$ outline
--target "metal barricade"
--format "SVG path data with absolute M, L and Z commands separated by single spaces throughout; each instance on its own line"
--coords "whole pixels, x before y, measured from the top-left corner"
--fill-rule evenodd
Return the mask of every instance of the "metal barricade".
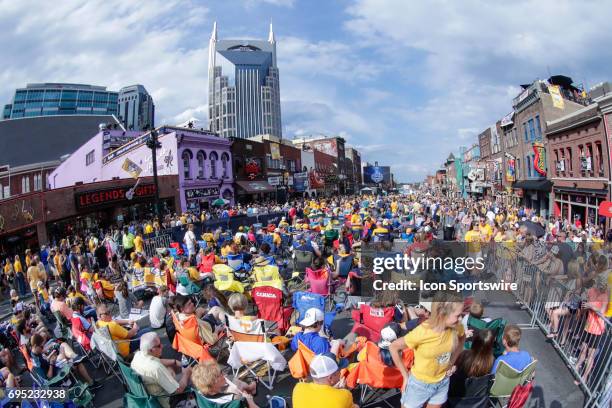
M 144 240 L 144 246 L 143 244 L 145 254 L 149 257 L 151 257 L 157 254 L 157 249 L 166 248 L 170 248 L 171 238 L 171 234 L 161 234 L 156 236 L 148 238 Z
M 539 328 L 550 337 L 551 342 L 570 370 L 580 383 L 586 394 L 585 407 L 608 408 L 612 397 L 612 324 L 609 319 L 592 309 L 581 307 L 581 303 L 589 300 L 584 289 L 576 290 L 547 273 L 519 255 L 510 256 L 506 247 L 489 253 L 496 258 L 488 264 L 499 279 L 508 280 L 508 275 L 513 275 L 513 281 L 518 285 L 513 294 L 531 316 L 530 326 Z M 578 292 L 582 292 L 582 297 L 578 299 Z

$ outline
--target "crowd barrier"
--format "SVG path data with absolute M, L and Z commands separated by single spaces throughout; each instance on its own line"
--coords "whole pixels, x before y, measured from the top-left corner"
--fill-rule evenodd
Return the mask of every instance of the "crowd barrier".
M 598 312 L 581 307 L 581 303 L 587 300 L 585 289 L 575 288 L 575 281 L 571 280 L 564 282 L 551 275 L 549 270 L 543 270 L 522 257 L 508 246 L 498 244 L 490 246 L 483 251 L 487 256 L 487 264 L 491 272 L 495 273 L 498 279 L 518 283 L 514 295 L 531 316 L 530 327 L 538 327 L 545 333 L 555 335 L 550 340 L 568 367 L 581 384 L 586 393 L 585 407 L 609 408 L 612 397 L 612 324 L 609 319 Z M 553 318 L 557 323 L 557 329 L 554 333 Z M 586 331 L 588 326 L 590 333 Z
M 253 225 L 257 225 L 266 226 L 270 224 L 278 225 L 282 218 L 287 216 L 287 212 L 277 212 L 252 216 L 243 215 L 225 218 L 210 220 L 203 222 L 194 222 L 194 234 L 198 237 L 207 232 L 213 232 L 220 228 L 224 231 L 236 232 L 240 226 L 244 226 L 249 227 Z M 156 248 L 168 247 L 171 242 L 176 242 L 183 243 L 183 238 L 186 231 L 186 226 L 178 226 L 160 231 L 156 233 L 147 234 L 143 237 L 145 242 L 145 251 L 149 257 L 154 253 Z

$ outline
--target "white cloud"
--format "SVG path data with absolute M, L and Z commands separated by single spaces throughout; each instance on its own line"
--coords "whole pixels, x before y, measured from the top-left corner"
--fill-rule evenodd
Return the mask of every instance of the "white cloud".
M 246 0 L 245 4 L 249 7 L 254 7 L 260 4 L 268 4 L 273 6 L 288 7 L 293 7 L 295 3 L 295 0 Z

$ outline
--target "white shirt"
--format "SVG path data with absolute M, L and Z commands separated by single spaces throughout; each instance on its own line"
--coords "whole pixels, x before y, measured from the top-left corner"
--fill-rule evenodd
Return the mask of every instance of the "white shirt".
M 166 312 L 166 307 L 165 307 L 163 298 L 159 295 L 155 295 L 152 300 L 149 309 L 149 315 L 150 323 L 151 327 L 155 329 L 159 328 L 163 326 Z
M 135 354 L 130 367 L 141 377 L 144 385 L 148 392 L 153 395 L 172 394 L 179 388 L 179 384 L 176 380 L 175 375 L 165 366 L 161 362 L 159 358 L 137 351 Z M 169 398 L 157 398 L 161 406 L 169 408 Z
M 196 239 L 195 234 L 191 230 L 187 231 L 184 237 L 184 241 L 191 253 L 195 248 L 195 243 Z

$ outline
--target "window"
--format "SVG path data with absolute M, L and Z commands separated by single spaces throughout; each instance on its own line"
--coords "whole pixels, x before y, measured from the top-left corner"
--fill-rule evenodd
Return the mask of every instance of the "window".
M 227 153 L 223 153 L 221 157 L 222 167 L 223 173 L 222 177 L 224 178 L 228 178 L 229 176 L 228 168 L 229 156 Z
M 3 198 L 10 198 L 10 185 L 9 187 L 8 185 L 3 187 Z
M 211 152 L 209 157 L 210 157 L 211 174 L 210 178 L 214 178 L 213 179 L 217 178 L 217 169 L 216 169 L 218 157 L 217 153 L 213 151 L 214 152 Z
M 529 156 L 526 157 L 527 169 L 527 177 L 530 178 L 532 177 L 532 163 Z
M 35 174 L 33 178 L 34 180 L 34 191 L 41 191 L 42 189 L 42 175 L 40 174 Z
M 535 132 L 535 128 L 534 121 L 533 119 L 529 119 L 528 123 L 529 129 L 530 140 L 533 141 L 535 140 L 536 133 Z
M 205 176 L 205 171 L 204 173 L 206 156 L 203 151 L 199 151 L 197 155 L 198 171 L 198 178 L 202 180 Z
M 184 179 L 191 179 L 190 162 L 192 158 L 192 154 L 190 150 L 184 150 L 182 154 L 183 165 L 184 175 Z
M 4 192 L 2 184 L 0 184 L 0 199 L 4 198 L 3 196 L 3 192 Z
M 91 150 L 86 156 L 86 166 L 88 166 L 94 162 L 95 161 L 95 157 L 94 155 L 95 151 L 93 150 Z
M 524 134 L 525 143 L 526 142 L 530 141 L 529 140 L 528 132 L 527 128 L 527 124 L 525 121 L 523 124 Z
M 30 191 L 30 180 L 28 176 L 24 176 L 23 178 L 22 176 L 22 194 L 29 193 Z
M 555 164 L 555 175 L 559 176 L 559 153 L 557 149 L 554 150 Z
M 542 135 L 542 131 L 541 126 L 540 119 L 539 115 L 536 115 L 535 119 L 536 123 L 537 133 L 538 138 L 540 138 L 541 140 Z
M 595 143 L 596 151 L 596 160 L 598 172 L 598 174 L 600 177 L 604 176 L 604 165 L 602 148 L 602 144 L 601 142 L 597 142 Z
M 567 156 L 568 160 L 566 164 L 566 167 L 567 169 L 568 167 L 570 176 L 573 176 L 573 164 L 572 149 L 571 147 L 567 147 Z

